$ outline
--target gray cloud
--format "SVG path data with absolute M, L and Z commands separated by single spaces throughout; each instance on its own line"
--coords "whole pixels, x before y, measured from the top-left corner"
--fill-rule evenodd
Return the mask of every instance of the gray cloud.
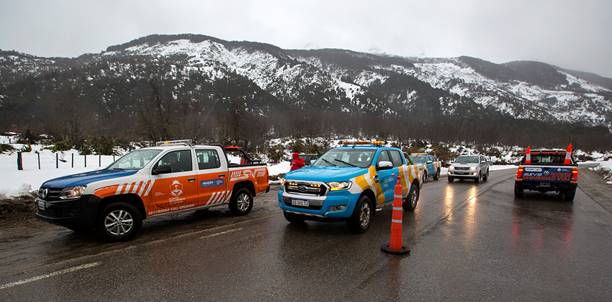
M 160 1 L 156 0 L 126 1 L 113 0 L 103 1 L 68 0 L 60 1 L 0 0 L 0 49 L 11 49 L 42 56 L 76 56 L 88 52 L 98 52 L 110 45 L 122 43 L 151 33 L 194 33 L 205 34 L 229 40 L 249 40 L 271 43 L 284 48 L 323 47 L 345 48 L 362 51 L 380 50 L 386 53 L 408 56 L 424 56 L 447 57 L 468 55 L 499 62 L 522 59 L 542 61 L 573 69 L 595 72 L 612 77 L 612 42 L 610 31 L 612 27 L 612 0 L 515 0 L 511 1 L 473 0 L 368 1 L 364 0 L 342 1 Z

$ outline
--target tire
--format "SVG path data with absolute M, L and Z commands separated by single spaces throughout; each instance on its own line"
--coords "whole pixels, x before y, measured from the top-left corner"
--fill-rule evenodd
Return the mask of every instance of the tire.
M 479 174 L 475 180 L 475 183 L 478 184 L 480 183 L 482 176 L 479 171 Z
M 425 172 L 423 174 L 423 182 L 425 182 L 428 178 L 428 174 L 429 173 Z
M 564 192 L 564 200 L 569 202 L 573 202 L 576 193 L 576 189 L 574 188 L 575 189 L 570 189 Z
M 489 171 L 487 171 L 487 172 L 483 177 L 483 182 L 484 182 L 488 181 L 489 173 Z
M 358 201 L 351 217 L 347 221 L 347 225 L 350 231 L 354 233 L 365 233 L 368 229 L 371 223 L 374 211 L 372 208 L 372 203 L 370 199 L 367 195 L 362 195 Z
M 403 201 L 402 206 L 405 212 L 413 212 L 416 207 L 417 206 L 420 193 L 420 189 L 419 189 L 418 185 L 412 184 L 409 192 L 407 198 Z
M 520 183 L 515 183 L 514 194 L 516 199 L 519 199 L 523 197 L 523 194 L 524 190 L 521 185 Z
M 438 181 L 440 176 L 440 170 L 437 170 L 433 177 L 434 181 Z
M 241 188 L 233 192 L 229 205 L 229 210 L 235 215 L 241 216 L 246 215 L 252 210 L 253 204 L 253 197 L 250 191 L 246 188 Z
M 142 216 L 139 210 L 131 204 L 124 202 L 115 202 L 105 206 L 100 215 L 96 224 L 96 228 L 101 236 L 105 239 L 112 242 L 119 241 L 126 241 L 132 239 L 140 229 L 142 225 Z
M 305 220 L 303 216 L 297 214 L 285 212 L 283 212 L 284 216 L 287 221 L 291 223 L 298 224 L 304 223 L 304 219 Z
M 454 178 L 451 176 L 446 177 L 448 178 L 448 182 L 451 183 L 455 182 L 454 181 Z

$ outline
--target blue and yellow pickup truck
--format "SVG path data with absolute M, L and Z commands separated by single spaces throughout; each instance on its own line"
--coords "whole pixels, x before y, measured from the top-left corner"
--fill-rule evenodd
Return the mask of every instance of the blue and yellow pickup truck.
M 423 165 L 424 169 L 423 177 L 425 181 L 431 176 L 435 181 L 439 180 L 441 169 L 441 162 L 434 156 L 429 154 L 423 153 L 412 153 L 409 157 L 413 163 Z
M 394 187 L 398 178 L 402 186 L 403 208 L 407 211 L 413 211 L 418 203 L 419 192 L 422 182 L 418 172 L 417 166 L 404 156 L 400 149 L 385 146 L 380 142 L 354 142 L 344 143 L 342 147 L 331 149 L 319 158 L 313 165 L 287 173 L 281 181 L 282 186 L 278 193 L 279 206 L 283 210 L 285 218 L 290 222 L 297 223 L 308 220 L 331 221 L 346 220 L 350 230 L 357 233 L 364 233 L 369 227 L 374 213 L 393 201 L 394 193 Z

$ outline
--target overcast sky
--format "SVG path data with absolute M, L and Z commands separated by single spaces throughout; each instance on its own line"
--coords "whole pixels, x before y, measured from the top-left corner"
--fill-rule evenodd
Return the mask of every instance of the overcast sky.
M 360 1 L 311 0 L 243 1 L 219 0 L 215 1 L 105 0 L 96 1 L 78 0 L 0 0 L 0 49 L 12 49 L 40 56 L 77 56 L 84 53 L 99 52 L 111 45 L 119 44 L 149 34 L 197 33 L 209 35 L 228 40 L 247 40 L 271 43 L 283 48 L 345 48 L 359 51 L 380 52 L 404 56 L 423 56 L 448 57 L 467 55 L 478 57 L 500 63 L 513 60 L 538 60 L 569 68 L 593 72 L 612 77 L 612 0 L 436 0 Z

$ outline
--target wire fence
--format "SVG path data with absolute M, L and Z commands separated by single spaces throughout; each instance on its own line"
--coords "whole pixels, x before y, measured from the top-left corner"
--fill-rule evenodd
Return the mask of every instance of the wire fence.
M 39 170 L 62 169 L 81 169 L 85 168 L 90 169 L 97 169 L 106 167 L 120 157 L 115 155 L 87 155 L 70 152 L 17 152 L 13 154 L 14 161 L 13 167 L 18 170 Z

